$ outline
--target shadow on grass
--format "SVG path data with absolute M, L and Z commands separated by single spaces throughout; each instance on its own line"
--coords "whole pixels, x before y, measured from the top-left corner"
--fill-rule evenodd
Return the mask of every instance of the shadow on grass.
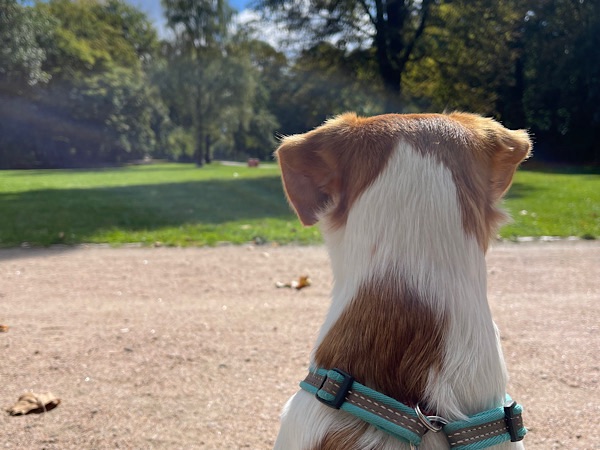
M 61 176 L 67 174 L 84 174 L 88 173 L 92 174 L 114 172 L 119 173 L 126 169 L 137 169 L 146 172 L 168 172 L 187 170 L 195 166 L 191 164 L 183 164 L 171 163 L 169 164 L 152 165 L 138 164 L 108 165 L 104 166 L 80 168 L 35 169 L 26 169 L 24 170 L 12 169 L 0 172 L 4 177 L 23 177 L 38 176 L 42 175 L 46 177 L 57 176 Z
M 150 231 L 168 227 L 181 227 L 189 225 L 218 225 L 233 221 L 254 220 L 272 218 L 287 220 L 295 219 L 284 197 L 279 176 L 225 180 L 218 179 L 188 182 L 97 188 L 71 189 L 49 189 L 15 193 L 0 194 L 0 247 L 13 247 L 29 241 L 32 245 L 73 244 L 89 242 L 93 236 L 106 230 L 123 230 L 123 232 Z
M 523 172 L 524 176 L 528 174 L 555 175 L 584 175 L 579 179 L 591 179 L 600 174 L 600 167 L 596 166 L 578 166 L 560 165 L 536 164 L 528 161 L 519 168 L 519 172 Z M 547 190 L 542 183 L 526 181 L 514 181 L 510 189 L 504 198 L 509 199 L 517 199 L 536 196 L 542 191 Z
M 567 174 L 580 175 L 600 175 L 600 165 L 591 165 L 579 166 L 555 164 L 550 164 L 536 163 L 533 161 L 526 161 L 520 168 L 519 170 L 530 172 L 554 174 Z
M 531 184 L 519 182 L 513 182 L 509 190 L 505 195 L 504 199 L 518 199 L 527 197 L 531 196 L 535 192 L 541 189 L 537 186 L 532 186 Z
M 16 169 L 4 170 L 0 170 L 1 175 L 7 177 L 25 177 L 42 175 L 46 177 L 59 176 L 67 174 L 84 174 L 88 173 L 92 174 L 113 172 L 120 173 L 124 170 L 134 170 L 134 173 L 167 172 L 178 172 L 192 170 L 203 170 L 193 163 L 186 163 L 161 162 L 154 164 L 126 164 L 104 165 L 95 167 L 75 168 L 39 169 L 30 169 L 20 170 Z M 231 167 L 237 167 L 246 168 L 246 163 L 240 162 L 215 162 L 210 168 L 215 170 L 224 169 Z M 270 169 L 275 167 L 275 163 L 269 162 L 261 164 L 257 169 Z

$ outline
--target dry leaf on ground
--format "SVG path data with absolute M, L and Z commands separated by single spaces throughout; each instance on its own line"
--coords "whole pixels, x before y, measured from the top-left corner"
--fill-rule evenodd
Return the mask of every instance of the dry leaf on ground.
M 7 325 L 0 325 L 0 332 L 8 332 L 9 328 Z
M 58 406 L 62 401 L 49 392 L 42 394 L 36 394 L 32 392 L 27 392 L 20 396 L 16 404 L 6 409 L 8 413 L 13 416 L 34 413 L 41 413 L 49 411 Z
M 308 275 L 301 275 L 298 280 L 291 281 L 290 283 L 286 283 L 276 282 L 276 287 L 279 288 L 292 288 L 298 290 L 311 285 L 311 281 Z

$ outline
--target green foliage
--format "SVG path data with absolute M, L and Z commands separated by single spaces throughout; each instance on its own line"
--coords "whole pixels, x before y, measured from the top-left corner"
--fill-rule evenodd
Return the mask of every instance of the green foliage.
M 320 124 L 330 116 L 348 111 L 355 111 L 360 114 L 373 115 L 385 109 L 385 92 L 373 79 L 377 75 L 372 52 L 361 50 L 347 52 L 327 43 L 321 43 L 302 52 L 297 59 L 290 77 L 281 116 L 287 118 L 290 127 L 295 126 L 294 132 L 302 132 Z M 303 122 L 298 121 L 298 117 L 302 118 Z M 289 105 L 295 105 L 290 110 Z
M 169 35 L 162 43 L 147 16 L 125 0 L 51 0 L 35 2 L 0 0 L 0 167 L 63 167 L 122 162 L 147 156 L 177 160 L 195 160 L 200 166 L 214 157 L 225 159 L 269 158 L 276 143 L 275 136 L 307 131 L 332 115 L 351 110 L 367 116 L 385 112 L 416 112 L 460 109 L 493 116 L 512 128 L 528 128 L 534 137 L 536 159 L 596 163 L 600 160 L 600 65 L 600 2 L 589 0 L 534 0 L 526 3 L 516 0 L 418 0 L 394 1 L 320 0 L 316 1 L 262 0 L 256 3 L 266 18 L 295 32 L 293 50 L 276 49 L 256 37 L 265 35 L 259 23 L 239 25 L 227 0 L 163 0 Z
M 0 27 L 0 34 L 9 29 L 7 53 L 0 49 L 0 67 L 7 67 L 5 78 L 0 73 L 0 167 L 60 167 L 125 161 L 159 153 L 165 147 L 170 128 L 168 113 L 156 88 L 151 85 L 143 71 L 150 63 L 157 50 L 158 42 L 156 32 L 144 14 L 120 0 L 97 1 L 93 0 L 52 0 L 25 7 L 3 0 L 6 14 L 0 14 L 7 27 Z M 19 83 L 33 85 L 49 79 L 52 74 L 50 85 L 27 90 L 25 94 L 15 88 Z M 12 65 L 5 62 L 10 55 Z
M 432 7 L 428 26 L 415 52 L 415 58 L 408 64 L 405 82 L 408 98 L 421 99 L 421 105 L 428 104 L 427 108 L 433 111 L 450 110 L 464 110 L 486 115 L 497 115 L 499 98 L 502 89 L 513 83 L 514 66 L 518 53 L 515 49 L 520 36 L 521 20 L 525 13 L 517 0 L 498 2 L 494 0 L 457 0 L 450 2 L 444 2 Z
M 309 47 L 326 39 L 336 40 L 340 47 L 371 46 L 377 67 L 378 81 L 385 91 L 385 111 L 399 111 L 403 82 L 402 78 L 405 72 L 407 64 L 427 25 L 428 19 L 434 0 L 377 1 L 337 0 L 317 0 L 302 2 L 283 0 L 263 0 L 258 3 L 265 9 L 271 11 L 283 19 L 292 29 L 308 31 L 312 37 Z
M 0 0 L 0 91 L 21 89 L 47 82 L 50 76 L 41 68 L 46 55 L 44 50 L 37 42 L 44 34 L 48 32 L 49 22 L 45 16 L 35 13 L 29 8 L 21 6 L 17 0 Z
M 598 143 L 600 134 L 600 3 L 592 0 L 547 2 L 535 1 L 526 16 L 524 45 L 525 49 L 524 76 L 529 83 L 529 88 L 525 90 L 523 99 L 528 123 L 545 144 L 544 151 L 550 157 L 575 161 L 600 162 L 600 147 Z
M 168 158 L 175 161 L 184 162 L 189 162 L 193 161 L 195 142 L 194 136 L 183 127 L 176 127 L 168 136 L 166 150 L 161 156 Z
M 230 33 L 229 25 L 233 12 L 227 2 L 197 0 L 190 2 L 163 1 L 168 23 L 176 39 L 165 46 L 167 63 L 157 66 L 154 76 L 168 104 L 172 120 L 184 128 L 188 135 L 192 134 L 195 139 L 194 159 L 200 165 L 211 161 L 214 152 L 221 157 L 243 159 L 249 155 L 265 159 L 274 146 L 273 132 L 277 126 L 277 121 L 269 109 L 270 89 L 268 76 L 270 72 L 260 59 L 270 51 L 276 53 L 268 45 L 254 41 L 241 31 L 235 34 Z
M 230 74 L 231 65 L 237 62 L 225 57 L 224 53 L 232 11 L 226 1 L 193 0 L 186 2 L 171 0 L 162 1 L 169 27 L 175 35 L 175 40 L 170 46 L 169 64 L 161 75 L 163 89 L 176 95 L 167 97 L 170 101 L 169 108 L 193 130 L 196 137 L 195 161 L 200 165 L 212 160 L 211 149 L 215 136 L 226 110 L 240 87 L 248 79 L 231 79 Z M 180 82 L 174 85 L 173 78 Z M 181 90 L 176 94 L 172 89 Z
M 285 55 L 264 42 L 252 38 L 240 31 L 233 36 L 228 46 L 229 56 L 242 61 L 243 75 L 249 88 L 245 88 L 244 102 L 240 102 L 237 108 L 230 108 L 229 115 L 226 119 L 233 131 L 233 156 L 240 159 L 250 156 L 264 160 L 270 159 L 272 151 L 275 147 L 274 131 L 280 128 L 283 111 L 290 108 L 282 107 L 282 95 L 287 86 L 288 79 L 283 73 L 288 64 Z
M 239 33 L 233 37 L 227 47 L 226 69 L 221 72 L 222 76 L 226 77 L 231 93 L 227 101 L 222 103 L 224 107 L 223 111 L 221 131 L 229 130 L 231 138 L 230 145 L 233 149 L 232 155 L 240 159 L 250 156 L 262 159 L 268 159 L 275 144 L 273 133 L 279 124 L 269 108 L 270 97 L 269 74 L 262 59 L 266 55 L 272 55 L 273 49 Z
M 175 0 L 161 0 L 164 10 L 168 25 L 175 34 L 177 47 L 190 55 L 198 56 L 202 54 L 216 54 L 218 49 L 222 49 L 228 38 L 228 26 L 231 22 L 233 11 L 226 0 L 189 0 L 185 1 Z
M 68 105 L 73 115 L 89 124 L 93 124 L 99 131 L 96 144 L 98 151 L 94 159 L 106 161 L 117 161 L 139 159 L 157 152 L 157 147 L 165 144 L 161 139 L 161 134 L 167 134 L 168 120 L 167 112 L 158 94 L 158 90 L 149 84 L 145 76 L 127 69 L 117 68 L 98 75 L 94 75 L 84 79 L 75 86 L 70 95 Z
M 358 88 L 375 108 L 366 106 L 366 110 L 406 112 L 462 109 L 493 116 L 512 128 L 531 128 L 536 138 L 536 157 L 548 160 L 597 163 L 600 159 L 600 110 L 600 56 L 600 2 L 589 0 L 532 1 L 456 0 L 380 2 L 350 0 L 297 2 L 285 0 L 263 0 L 259 3 L 267 18 L 278 20 L 291 29 L 304 32 L 305 44 L 299 62 L 291 72 L 291 88 L 283 94 L 295 107 L 307 108 L 301 116 L 305 124 L 314 125 L 318 118 L 349 106 L 354 110 L 355 91 L 347 86 L 365 81 L 372 89 Z M 309 72 L 306 63 L 307 55 L 311 55 L 315 71 L 307 84 L 296 84 L 292 81 L 303 71 Z M 361 55 L 358 71 L 348 65 L 357 55 Z M 383 108 L 376 94 L 385 89 Z M 297 121 L 288 127 L 295 131 L 304 125 Z M 327 38 L 331 45 L 322 43 Z M 329 45 L 333 50 L 323 51 Z
M 47 56 L 44 66 L 57 80 L 72 80 L 87 75 L 113 69 L 117 67 L 126 67 L 132 69 L 140 69 L 143 62 L 148 62 L 158 50 L 158 41 L 156 31 L 145 15 L 122 0 L 111 0 L 104 2 L 93 0 L 52 0 L 38 3 L 34 6 L 40 13 L 53 17 L 55 25 L 53 30 L 52 39 L 45 41 Z

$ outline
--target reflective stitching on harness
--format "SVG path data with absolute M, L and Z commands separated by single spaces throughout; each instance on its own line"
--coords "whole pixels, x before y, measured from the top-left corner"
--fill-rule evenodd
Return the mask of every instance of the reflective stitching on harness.
M 341 404 L 346 403 L 359 411 L 362 409 L 365 414 L 371 414 L 389 422 L 389 426 L 379 423 L 376 427 L 395 436 L 392 426 L 396 426 L 408 433 L 416 434 L 419 442 L 422 435 L 427 431 L 421 421 L 400 409 L 399 410 L 371 398 L 369 392 L 374 392 L 375 398 L 385 400 L 396 401 L 357 382 L 356 390 L 364 389 L 368 392 L 362 395 L 355 390 L 348 389 L 349 386 L 339 381 L 333 376 L 329 377 L 325 369 L 310 370 L 304 382 L 309 385 L 311 390 L 301 383 L 302 388 L 314 394 L 320 391 L 329 396 L 340 396 L 342 389 L 346 390 L 345 395 Z M 448 432 L 444 430 L 450 442 L 450 448 L 469 448 L 473 446 L 483 449 L 504 441 L 508 432 L 512 441 L 512 434 L 511 427 L 507 432 L 506 417 L 504 418 L 469 426 L 468 421 L 460 421 L 447 425 L 459 431 Z M 522 424 L 521 412 L 523 407 L 513 402 L 518 408 L 517 413 L 514 417 L 519 429 L 515 428 L 515 432 L 521 440 L 527 431 Z M 484 414 L 496 416 L 498 407 L 473 416 L 472 418 L 481 421 Z M 363 417 L 353 409 L 345 411 L 370 423 L 370 419 Z M 412 439 L 401 434 L 402 438 L 411 442 L 411 449 L 415 446 Z M 341 376 L 351 376 L 342 372 Z M 511 401 L 510 396 L 506 395 L 507 399 Z M 408 407 L 400 402 L 401 406 Z
M 486 437 L 491 436 L 497 435 L 499 434 L 497 430 L 492 432 L 482 434 L 474 437 L 462 440 L 458 440 L 454 445 L 458 444 L 467 443 L 467 442 Z
M 419 422 L 407 416 L 404 416 L 397 412 L 389 408 L 384 405 L 380 404 L 357 393 L 353 393 L 358 397 L 383 409 L 388 411 L 393 414 L 399 417 L 405 418 L 416 424 Z M 397 425 L 404 426 L 417 434 L 421 432 L 421 430 L 414 428 L 410 425 L 393 419 L 387 416 L 382 416 L 384 417 Z M 376 413 L 376 411 L 372 409 L 367 407 L 371 412 Z
M 404 419 L 407 419 L 415 424 L 418 424 L 417 420 L 403 415 L 396 411 L 384 405 L 363 396 L 355 391 L 349 390 L 347 394 L 352 394 L 367 402 L 372 404 L 397 416 Z M 422 431 L 409 425 L 403 422 L 399 422 L 395 419 L 384 415 L 383 417 L 395 424 L 400 426 L 404 426 L 414 432 L 418 434 Z M 377 411 L 368 407 L 364 405 L 368 410 L 377 415 Z M 341 387 L 338 383 L 332 382 L 333 385 L 337 388 Z
M 474 430 L 482 430 L 496 425 L 504 421 L 504 419 L 499 419 L 499 420 L 481 425 L 477 427 L 473 427 L 469 429 L 465 430 L 458 431 L 448 435 L 448 437 L 452 437 L 459 436 L 466 433 L 470 432 Z

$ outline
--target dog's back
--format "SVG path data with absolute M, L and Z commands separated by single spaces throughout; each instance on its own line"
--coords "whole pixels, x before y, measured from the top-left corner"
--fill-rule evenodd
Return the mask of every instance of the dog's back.
M 331 308 L 321 329 L 310 363 L 311 367 L 343 370 L 362 384 L 413 408 L 418 405 L 429 413 L 454 421 L 501 404 L 506 384 L 505 367 L 486 297 L 485 250 L 505 216 L 495 205 L 509 187 L 518 164 L 529 155 L 531 144 L 526 131 L 510 131 L 491 119 L 456 112 L 449 115 L 387 115 L 364 119 L 347 113 L 308 133 L 284 139 L 277 153 L 287 197 L 305 226 L 319 222 L 330 254 L 334 279 Z M 344 449 L 391 449 L 408 448 L 407 444 L 344 412 L 325 407 L 304 390 L 299 392 L 286 404 L 276 448 L 289 450 Z M 421 448 L 449 448 L 443 433 L 424 435 Z

